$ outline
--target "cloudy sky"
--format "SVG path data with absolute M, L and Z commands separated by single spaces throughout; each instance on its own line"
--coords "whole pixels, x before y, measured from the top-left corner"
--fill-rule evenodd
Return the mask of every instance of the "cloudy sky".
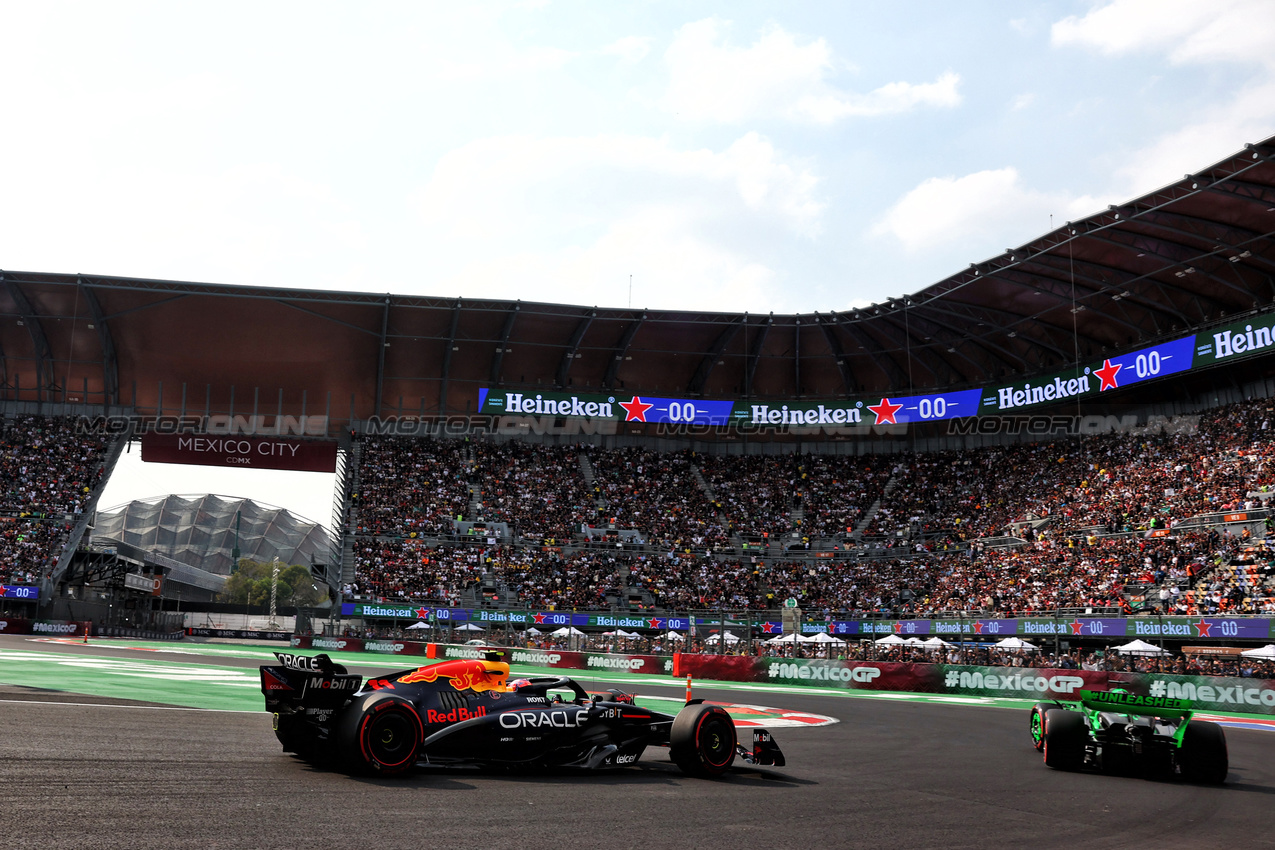
M 279 286 L 673 308 L 797 312 L 841 309 L 911 292 L 1065 221 L 1147 192 L 1275 133 L 1275 5 L 1267 0 L 1133 0 L 1023 3 L 419 2 L 406 3 L 3 3 L 5 71 L 0 77 L 0 268 Z

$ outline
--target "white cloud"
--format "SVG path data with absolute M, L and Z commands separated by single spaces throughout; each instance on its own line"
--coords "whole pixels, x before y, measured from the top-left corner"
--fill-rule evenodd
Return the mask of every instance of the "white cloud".
M 620 39 L 602 48 L 601 52 L 605 55 L 614 55 L 620 57 L 623 62 L 634 63 L 639 62 L 649 54 L 652 39 L 648 37 L 631 36 Z
M 1072 16 L 1054 23 L 1051 33 L 1053 43 L 1060 46 L 1073 45 L 1092 48 L 1109 55 L 1149 50 L 1164 50 L 1174 63 L 1249 62 L 1275 67 L 1275 18 L 1269 0 L 1214 0 L 1204 3 L 1193 0 L 1116 0 L 1083 16 Z
M 744 304 L 761 305 L 762 288 L 775 279 L 754 242 L 814 237 L 820 230 L 823 204 L 817 195 L 818 178 L 801 164 L 787 161 L 761 136 L 750 132 L 722 151 L 674 149 L 667 140 L 628 136 L 564 137 L 555 138 L 503 137 L 475 141 L 442 157 L 428 185 L 417 196 L 432 257 L 446 281 L 437 290 L 490 297 L 527 297 L 527 292 L 554 292 L 553 300 L 624 305 L 629 273 L 647 296 L 645 304 L 678 303 L 701 309 L 735 309 Z
M 1054 226 L 1097 210 L 1101 206 L 1095 199 L 1039 192 L 1024 187 L 1015 167 L 981 171 L 958 177 L 928 178 L 897 201 L 873 227 L 872 236 L 893 236 L 909 251 L 937 249 L 956 244 L 968 244 L 970 258 L 987 257 L 1026 241 L 1048 230 L 1052 213 Z
M 835 65 L 831 50 L 823 38 L 800 44 L 794 35 L 772 25 L 750 47 L 737 47 L 726 43 L 724 31 L 728 24 L 714 18 L 683 25 L 665 54 L 671 80 L 664 101 L 665 108 L 686 120 L 734 123 L 758 117 L 780 117 L 790 120 L 825 124 L 849 117 L 869 117 L 905 112 L 920 106 L 954 107 L 960 103 L 959 76 L 949 70 L 930 83 L 891 82 L 865 94 L 843 91 L 826 80 Z
M 1142 52 L 1162 52 L 1176 65 L 1247 64 L 1255 70 L 1251 77 L 1207 107 L 1183 114 L 1181 125 L 1123 158 L 1127 164 L 1116 171 L 1121 195 L 1143 194 L 1237 151 L 1243 143 L 1264 139 L 1275 127 L 1275 15 L 1270 0 L 1213 0 L 1207 4 L 1186 0 L 1115 0 L 1082 16 L 1068 17 L 1053 24 L 1052 39 L 1055 46 L 1078 46 L 1114 56 Z
M 1011 102 L 1010 108 L 1015 111 L 1024 109 L 1031 105 L 1036 100 L 1036 95 L 1033 91 L 1017 95 Z
M 443 282 L 438 291 L 503 299 L 551 300 L 555 302 L 620 307 L 629 306 L 629 275 L 633 276 L 632 307 L 657 307 L 675 302 L 681 309 L 719 311 L 758 309 L 769 302 L 767 289 L 777 279 L 774 271 L 740 252 L 699 235 L 697 216 L 679 205 L 653 205 L 633 210 L 613 221 L 597 239 L 585 245 L 511 253 L 489 258 L 481 254 Z

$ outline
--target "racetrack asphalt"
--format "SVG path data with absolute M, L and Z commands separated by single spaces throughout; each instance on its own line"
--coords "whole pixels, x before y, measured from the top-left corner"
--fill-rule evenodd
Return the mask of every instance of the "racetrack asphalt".
M 279 751 L 266 712 L 210 711 L 149 704 L 145 680 L 137 680 L 135 700 L 23 686 L 0 684 L 0 847 L 93 848 L 497 847 L 542 848 L 566 845 L 657 848 L 966 847 L 1102 848 L 1141 845 L 1172 848 L 1271 846 L 1275 839 L 1266 825 L 1275 799 L 1275 734 L 1228 728 L 1231 771 L 1226 786 L 1214 787 L 1048 770 L 1030 745 L 1023 709 L 846 698 L 836 694 L 787 693 L 764 702 L 840 719 L 834 726 L 776 731 L 789 766 L 759 769 L 741 765 L 717 782 L 683 777 L 661 749 L 649 750 L 636 766 L 611 773 L 516 776 L 475 772 L 423 772 L 399 781 L 359 778 L 321 771 Z M 756 695 L 697 683 L 694 696 L 733 702 L 760 702 Z M 75 652 L 75 648 L 3 636 L 0 650 Z M 216 656 L 206 663 L 252 669 L 259 661 Z M 662 688 L 644 683 L 641 692 L 680 695 L 684 682 Z M 146 652 L 103 647 L 110 657 L 151 658 Z

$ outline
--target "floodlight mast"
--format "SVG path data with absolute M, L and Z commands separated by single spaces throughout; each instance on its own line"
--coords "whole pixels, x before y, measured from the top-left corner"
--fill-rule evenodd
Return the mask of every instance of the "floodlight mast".
M 276 619 L 277 611 L 277 594 L 279 571 L 279 557 L 275 556 L 272 562 L 272 577 L 269 618 L 268 627 L 272 630 L 277 630 L 279 626 Z

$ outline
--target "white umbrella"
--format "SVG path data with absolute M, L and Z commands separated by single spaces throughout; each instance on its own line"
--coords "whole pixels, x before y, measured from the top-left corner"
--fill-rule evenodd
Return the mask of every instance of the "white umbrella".
M 668 640 L 679 641 L 685 641 L 685 636 L 678 632 L 670 630 L 663 637 Z
M 466 624 L 456 627 L 456 630 L 461 631 L 484 631 L 483 627 L 470 623 L 466 623 Z
M 409 630 L 420 630 L 433 628 L 429 624 L 423 621 L 419 621 L 405 628 Z
M 829 634 L 825 632 L 819 632 L 813 637 L 808 639 L 809 642 L 823 644 L 844 644 L 845 641 Z
M 804 643 L 813 642 L 814 638 L 807 638 L 796 633 L 788 633 L 790 634 L 778 636 L 765 642 L 769 644 Z
M 1007 637 L 993 644 L 997 648 L 1004 649 L 1027 650 L 1035 651 L 1038 647 L 1017 637 Z
M 1275 644 L 1269 644 L 1260 648 L 1242 651 L 1241 656 L 1250 658 L 1275 660 Z
M 1139 639 L 1127 643 L 1114 648 L 1118 653 L 1125 654 L 1160 656 L 1171 654 L 1161 648 Z
M 928 647 L 935 648 L 939 648 L 955 646 L 956 644 L 951 643 L 944 640 L 941 637 L 935 636 L 923 641 L 923 644 Z
M 924 646 L 926 643 L 919 638 L 914 636 L 909 636 L 908 638 L 904 639 L 904 643 L 909 645 L 918 646 Z
M 538 636 L 544 634 L 544 632 L 532 626 L 525 630 L 525 635 Z
M 880 645 L 904 645 L 906 642 L 896 634 L 890 634 L 885 637 L 874 640 L 874 643 Z
M 568 635 L 581 636 L 585 634 L 582 631 L 572 626 L 564 626 L 550 633 L 553 636 L 570 636 Z
M 639 633 L 633 632 L 628 632 L 622 629 L 618 629 L 616 632 L 616 635 L 621 637 L 628 638 L 639 638 L 643 636 Z

